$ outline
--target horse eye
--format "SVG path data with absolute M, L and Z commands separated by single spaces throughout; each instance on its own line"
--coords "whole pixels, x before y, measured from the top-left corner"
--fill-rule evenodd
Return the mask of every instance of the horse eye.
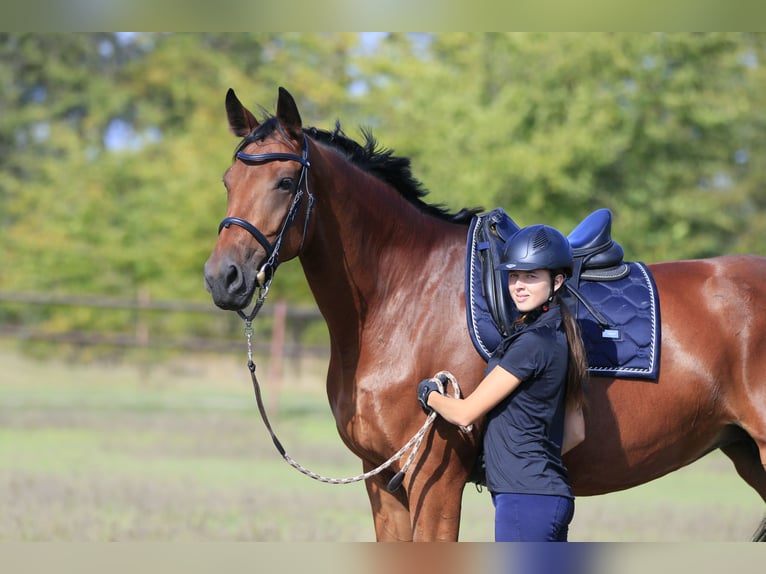
M 292 189 L 293 183 L 293 179 L 291 178 L 284 178 L 280 180 L 276 189 L 288 191 Z

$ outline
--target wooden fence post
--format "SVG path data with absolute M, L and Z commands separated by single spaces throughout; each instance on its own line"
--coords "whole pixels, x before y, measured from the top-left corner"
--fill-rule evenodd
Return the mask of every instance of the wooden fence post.
M 274 308 L 272 327 L 269 372 L 269 386 L 272 390 L 271 411 L 278 416 L 279 402 L 279 394 L 282 381 L 282 375 L 284 355 L 287 309 L 287 305 L 285 301 L 276 301 Z
M 138 289 L 136 303 L 136 343 L 138 350 L 138 356 L 139 370 L 142 380 L 147 380 L 150 373 L 150 330 L 149 323 L 145 311 L 150 308 L 151 302 L 151 294 L 149 288 L 143 287 Z

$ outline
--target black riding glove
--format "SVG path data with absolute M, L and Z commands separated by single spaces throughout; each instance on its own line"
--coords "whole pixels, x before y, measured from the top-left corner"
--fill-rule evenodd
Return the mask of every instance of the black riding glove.
M 425 413 L 430 415 L 433 410 L 433 408 L 428 405 L 428 397 L 431 392 L 435 391 L 442 394 L 436 382 L 432 379 L 424 379 L 418 384 L 417 393 L 418 400 Z

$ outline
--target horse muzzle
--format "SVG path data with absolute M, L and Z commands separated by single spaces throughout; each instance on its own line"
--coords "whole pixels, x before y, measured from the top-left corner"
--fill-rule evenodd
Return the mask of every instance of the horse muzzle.
M 214 253 L 204 265 L 205 288 L 211 295 L 215 304 L 220 308 L 226 310 L 241 310 L 248 306 L 258 285 L 263 283 L 259 282 L 260 272 L 256 272 L 256 268 L 250 265 L 244 265 L 234 260 L 230 256 L 217 257 Z

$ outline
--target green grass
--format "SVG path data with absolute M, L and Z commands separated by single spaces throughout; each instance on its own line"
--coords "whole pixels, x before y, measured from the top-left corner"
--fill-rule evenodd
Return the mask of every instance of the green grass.
M 0 349 L 0 535 L 0 541 L 195 541 L 199 540 L 310 541 L 370 541 L 375 538 L 364 484 L 332 485 L 318 483 L 289 467 L 278 455 L 259 417 L 248 373 L 242 362 L 201 356 L 159 364 L 148 370 L 116 365 L 83 365 L 32 361 Z M 747 540 L 765 509 L 759 497 L 737 477 L 729 461 L 718 453 L 652 483 L 611 495 L 579 499 L 569 539 L 585 541 L 712 541 Z M 339 440 L 324 392 L 322 363 L 292 364 L 280 388 L 274 388 L 265 361 L 259 372 L 272 422 L 290 456 L 322 475 L 341 477 L 358 475 L 361 465 Z M 466 486 L 461 541 L 491 541 L 493 510 L 489 494 Z

